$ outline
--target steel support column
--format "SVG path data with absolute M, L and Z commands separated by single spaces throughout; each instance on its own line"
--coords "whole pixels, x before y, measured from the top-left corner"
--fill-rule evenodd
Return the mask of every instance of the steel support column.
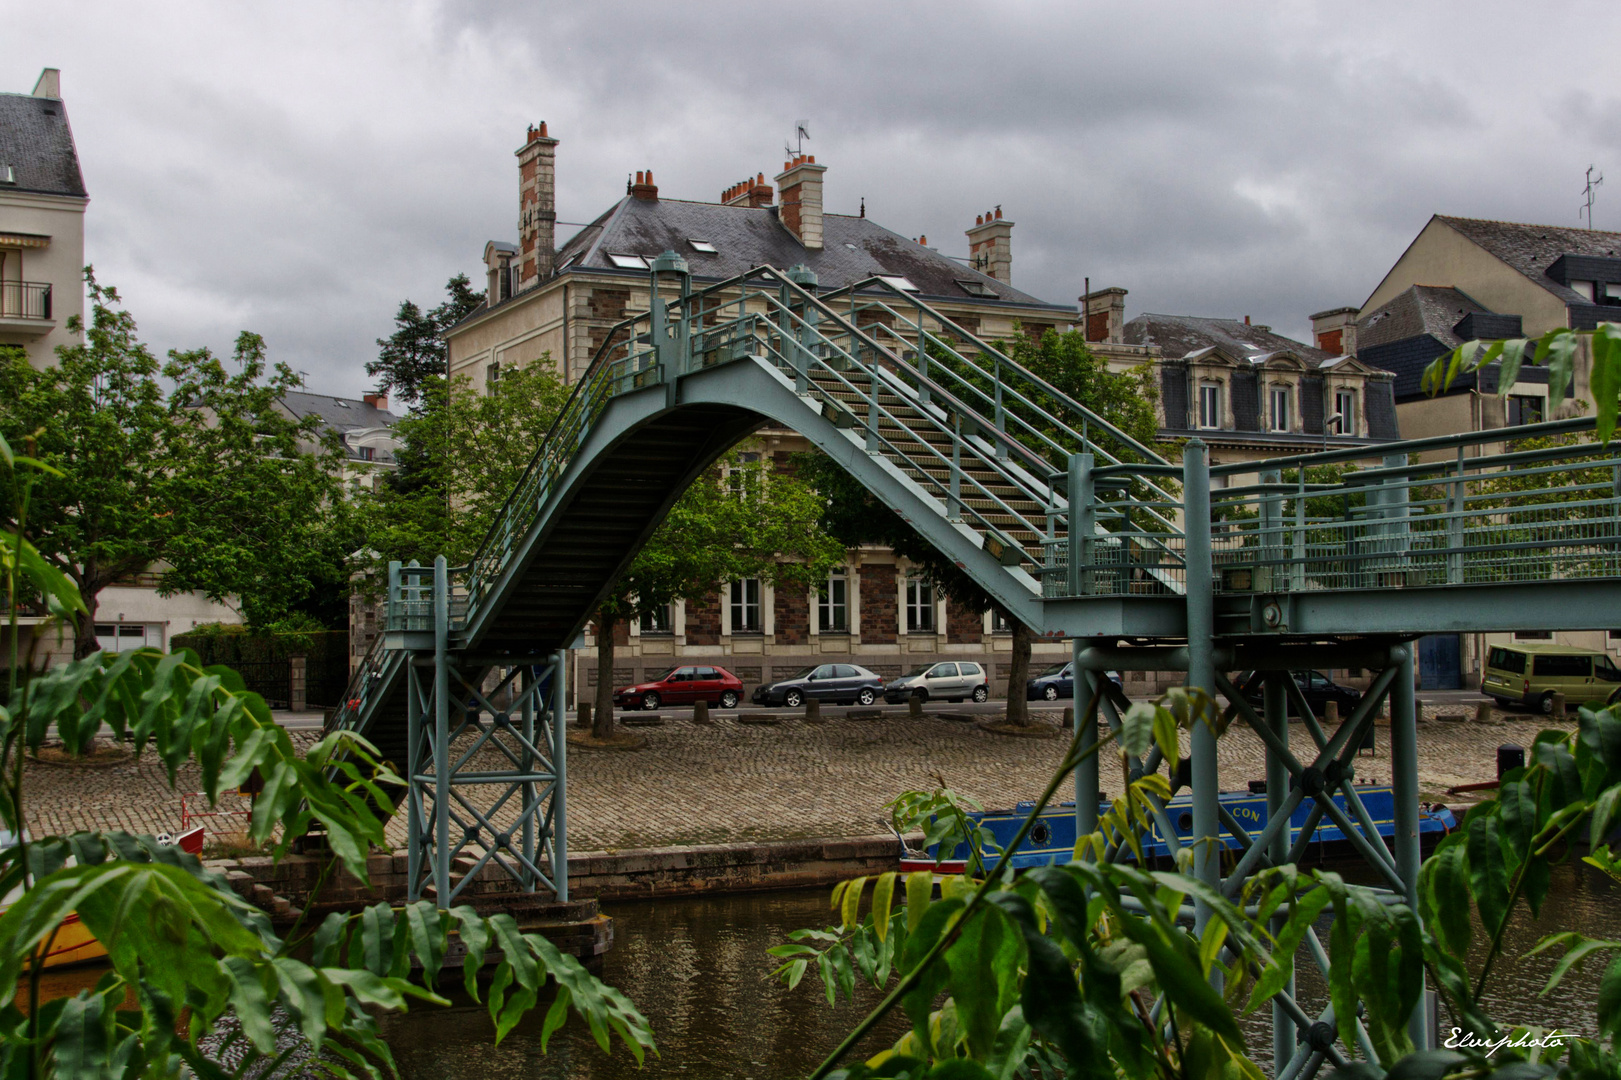
M 559 901 L 568 901 L 567 794 L 567 717 L 569 654 L 567 650 L 559 650 L 555 655 L 552 685 L 552 761 L 555 778 L 553 790 L 550 836 L 550 855 L 554 891 Z
M 434 798 L 434 839 L 432 877 L 437 902 L 442 906 L 448 905 L 450 893 L 450 770 L 449 757 L 450 671 L 448 646 L 449 624 L 449 588 L 447 559 L 442 555 L 435 558 L 434 569 L 433 604 L 434 634 L 434 673 L 433 764 L 435 781 Z
M 1209 474 L 1205 443 L 1194 437 L 1184 448 L 1184 511 L 1188 658 L 1190 685 L 1214 696 L 1215 680 L 1213 628 L 1214 613 L 1213 574 L 1210 528 Z M 1192 774 L 1192 836 L 1195 874 L 1213 888 L 1220 888 L 1219 785 L 1217 739 L 1207 720 L 1202 717 L 1195 723 L 1191 738 Z M 1199 900 L 1195 913 L 1196 930 L 1201 933 L 1211 914 L 1208 905 Z
M 1101 687 L 1106 678 L 1100 671 L 1082 671 L 1079 660 L 1083 645 L 1082 639 L 1072 639 L 1072 680 L 1073 728 L 1077 747 L 1096 744 L 1098 737 L 1098 708 L 1090 707 L 1096 702 L 1101 708 Z M 1100 780 L 1099 754 L 1094 753 L 1076 767 L 1074 777 L 1075 818 L 1077 840 L 1097 830 Z
M 1419 815 L 1416 710 L 1413 653 L 1415 643 L 1405 647 L 1390 691 L 1392 784 L 1394 803 L 1394 844 L 1396 872 L 1403 884 L 1408 905 L 1415 914 L 1419 911 L 1418 900 L 1419 871 L 1422 859 L 1419 832 Z M 1422 996 L 1409 1021 L 1409 1033 L 1416 1048 L 1425 1049 L 1428 1041 L 1424 1002 Z
M 1263 692 L 1264 720 L 1278 747 L 1288 749 L 1287 701 L 1282 680 L 1289 678 L 1289 674 L 1273 672 L 1266 676 Z M 1273 1029 L 1274 1076 L 1281 1075 L 1296 1052 L 1296 1034 L 1294 1020 L 1282 1003 L 1272 1003 Z M 1282 813 L 1288 798 L 1290 772 L 1281 754 L 1273 751 L 1266 754 L 1266 786 L 1269 822 Z M 1273 865 L 1281 865 L 1287 860 L 1290 844 L 1289 829 L 1282 829 L 1274 832 L 1267 854 Z M 1296 995 L 1293 971 L 1281 990 L 1291 998 Z M 1273 934 L 1280 932 L 1287 920 L 1285 916 L 1275 916 L 1270 923 Z

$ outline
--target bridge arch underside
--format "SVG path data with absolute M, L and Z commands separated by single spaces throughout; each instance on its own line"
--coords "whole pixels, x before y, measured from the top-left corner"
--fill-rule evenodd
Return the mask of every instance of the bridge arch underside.
M 459 647 L 489 661 L 545 655 L 574 641 L 605 596 L 690 484 L 731 447 L 766 425 L 792 429 L 836 461 L 969 573 L 1010 611 L 1039 633 L 1048 631 L 1038 581 L 1023 569 L 1005 567 L 984 551 L 980 535 L 961 523 L 948 521 L 941 503 L 881 456 L 865 451 L 861 430 L 842 429 L 821 414 L 820 406 L 767 364 L 746 360 L 685 376 L 673 387 L 661 383 L 610 400 L 486 599 L 469 620 Z

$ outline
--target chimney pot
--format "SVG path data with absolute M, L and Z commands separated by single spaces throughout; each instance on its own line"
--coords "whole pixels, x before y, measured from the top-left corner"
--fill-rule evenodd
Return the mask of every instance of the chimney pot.
M 757 175 L 756 182 L 757 185 L 764 185 L 764 181 L 763 172 L 759 172 Z
M 1244 315 L 1244 323 L 1246 326 L 1251 325 L 1251 319 L 1249 315 Z
M 1002 211 L 1000 206 L 995 207 L 995 219 L 999 220 L 1003 217 Z
M 983 224 L 983 219 L 981 215 L 976 215 L 976 226 Z
M 921 236 L 919 240 L 920 245 L 927 247 L 927 239 L 926 235 Z

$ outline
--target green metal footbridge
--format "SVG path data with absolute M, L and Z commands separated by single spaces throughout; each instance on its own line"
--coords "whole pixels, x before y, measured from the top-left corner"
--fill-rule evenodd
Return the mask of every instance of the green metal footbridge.
M 1187 683 L 1226 693 L 1232 713 L 1266 742 L 1270 825 L 1253 837 L 1221 812 L 1215 735 L 1201 723 L 1192 738 L 1193 836 L 1235 835 L 1246 851 L 1224 876 L 1215 843 L 1195 844 L 1195 872 L 1234 893 L 1251 870 L 1292 859 L 1286 822 L 1303 801 L 1312 805 L 1306 834 L 1329 815 L 1398 899 L 1414 899 L 1420 863 L 1413 640 L 1425 633 L 1608 628 L 1621 604 L 1621 454 L 1592 442 L 1584 420 L 1211 467 L 1196 437 L 1173 464 L 916 298 L 876 278 L 824 293 L 809 270 L 765 268 L 695 291 L 683 260 L 669 252 L 652 262 L 650 310 L 615 326 L 469 565 L 390 566 L 385 630 L 361 665 L 331 726 L 365 733 L 404 776 L 412 894 L 449 904 L 482 875 L 500 874 L 567 900 L 565 656 L 601 600 L 685 488 L 729 447 L 764 425 L 792 429 L 840 463 L 1042 638 L 1068 639 L 1111 727 L 1130 704 L 1102 673 L 1108 669 L 1186 671 Z M 1276 1077 L 1289 1080 L 1344 1061 L 1329 1014 L 1308 1015 L 1288 987 L 1274 1005 Z M 1387 848 L 1352 784 L 1356 751 L 1388 701 L 1397 835 Z M 1324 730 L 1288 672 L 1326 666 L 1372 669 L 1372 688 L 1336 730 Z M 1097 758 L 1076 775 L 1077 826 L 1095 828 Z M 1264 707 L 1252 709 L 1226 679 L 1240 669 L 1264 673 Z M 1340 465 L 1335 481 L 1313 483 L 1310 469 Z M 1291 745 L 1291 705 L 1310 741 Z M 1161 768 L 1157 749 L 1133 769 Z

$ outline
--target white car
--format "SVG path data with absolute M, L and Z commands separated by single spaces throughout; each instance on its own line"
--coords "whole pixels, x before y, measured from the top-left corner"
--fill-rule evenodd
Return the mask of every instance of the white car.
M 942 699 L 956 703 L 970 698 L 976 702 L 985 702 L 989 696 L 988 678 L 984 666 L 976 662 L 946 661 L 917 667 L 911 672 L 886 684 L 884 690 L 885 700 L 892 704 L 905 703 L 914 691 L 919 691 L 924 699 Z

